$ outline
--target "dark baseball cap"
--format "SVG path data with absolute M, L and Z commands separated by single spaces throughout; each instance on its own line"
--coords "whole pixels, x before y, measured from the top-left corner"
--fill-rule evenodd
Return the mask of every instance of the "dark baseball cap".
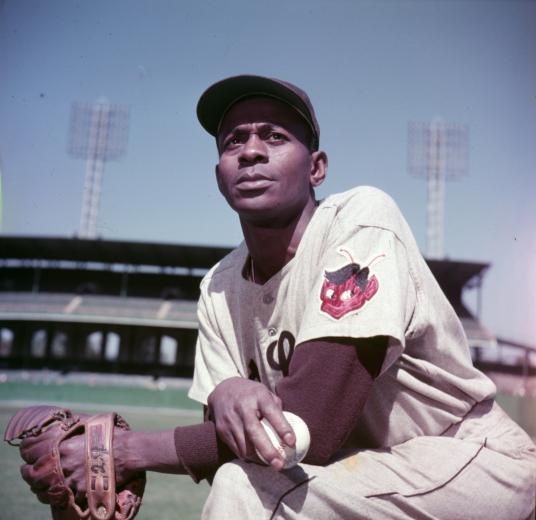
M 201 95 L 197 105 L 197 117 L 204 129 L 210 134 L 217 137 L 221 121 L 231 106 L 240 100 L 248 97 L 263 96 L 277 99 L 287 104 L 297 111 L 310 127 L 312 132 L 312 139 L 311 148 L 316 151 L 319 145 L 320 130 L 311 101 L 305 92 L 291 83 L 278 79 L 252 75 L 240 75 L 224 79 L 213 84 Z

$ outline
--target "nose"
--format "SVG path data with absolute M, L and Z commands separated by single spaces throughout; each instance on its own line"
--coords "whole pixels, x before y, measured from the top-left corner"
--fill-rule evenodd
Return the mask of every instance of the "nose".
M 241 164 L 253 164 L 261 162 L 267 162 L 268 158 L 266 143 L 255 133 L 252 132 L 248 137 L 247 141 L 242 145 L 239 156 L 239 160 Z

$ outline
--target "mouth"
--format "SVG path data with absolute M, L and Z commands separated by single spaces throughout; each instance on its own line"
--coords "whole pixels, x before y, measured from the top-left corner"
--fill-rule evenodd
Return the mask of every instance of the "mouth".
M 268 177 L 261 174 L 255 173 L 250 174 L 244 174 L 237 180 L 236 187 L 239 191 L 257 191 L 266 189 L 273 181 Z

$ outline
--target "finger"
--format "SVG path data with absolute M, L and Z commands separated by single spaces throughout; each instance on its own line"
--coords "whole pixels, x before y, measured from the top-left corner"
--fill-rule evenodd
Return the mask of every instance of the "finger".
M 277 407 L 282 410 L 283 407 L 281 398 L 280 397 L 273 393 L 272 392 L 272 397 L 274 401 L 275 402 Z
M 215 420 L 215 425 L 217 434 L 220 439 L 240 458 L 239 437 L 235 438 L 232 426 L 229 420 Z
M 275 469 L 278 470 L 282 469 L 284 462 L 282 456 L 273 444 L 261 423 L 256 416 L 249 416 L 245 422 L 245 428 L 247 436 L 257 452 L 261 457 L 265 461 Z
M 247 455 L 247 438 L 242 417 L 237 414 L 231 414 L 226 421 L 228 435 L 235 447 L 235 452 L 239 458 L 245 459 Z
M 236 446 L 235 453 L 239 458 L 244 459 L 247 457 L 247 441 L 245 432 L 243 428 L 235 428 L 235 430 L 231 432 L 231 436 L 233 440 L 234 445 Z
M 278 407 L 274 401 L 272 405 L 265 406 L 262 410 L 262 415 L 270 424 L 280 439 L 287 445 L 291 447 L 295 447 L 296 440 L 294 432 L 291 426 L 284 415 L 282 410 Z

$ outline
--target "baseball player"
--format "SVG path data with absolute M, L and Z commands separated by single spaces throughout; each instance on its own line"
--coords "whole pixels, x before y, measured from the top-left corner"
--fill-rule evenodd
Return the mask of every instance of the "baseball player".
M 426 265 L 409 228 L 393 200 L 375 187 L 361 187 L 317 201 L 313 190 L 326 179 L 327 155 L 319 149 L 320 129 L 311 103 L 304 91 L 285 81 L 257 76 L 235 76 L 211 85 L 200 98 L 196 112 L 203 127 L 215 137 L 219 158 L 215 173 L 219 189 L 239 218 L 245 241 L 211 270 L 203 280 L 198 310 L 199 329 L 194 378 L 189 396 L 206 406 L 206 422 L 161 433 L 119 431 L 114 444 L 118 483 L 133 472 L 148 470 L 190 474 L 194 480 L 211 479 L 212 488 L 203 512 L 203 518 L 463 519 L 527 519 L 533 513 L 536 490 L 536 448 L 530 439 L 494 402 L 494 383 L 473 367 L 462 325 Z M 282 456 L 271 443 L 259 421 L 266 418 L 286 444 L 293 446 L 297 439 L 282 410 L 299 415 L 308 426 L 312 444 L 302 464 L 284 471 Z M 62 465 L 70 486 L 84 491 L 85 482 L 77 452 L 80 441 L 76 436 L 60 444 Z M 22 472 L 35 489 L 31 462 Z

